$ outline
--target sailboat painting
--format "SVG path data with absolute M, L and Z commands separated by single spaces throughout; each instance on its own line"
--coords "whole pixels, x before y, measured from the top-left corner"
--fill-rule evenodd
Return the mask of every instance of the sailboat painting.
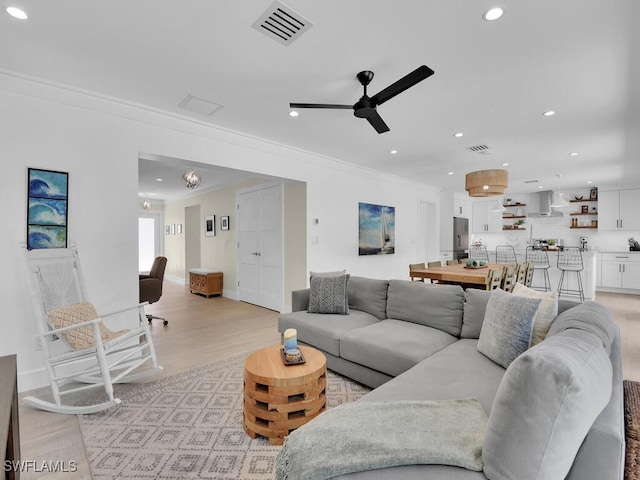
M 395 207 L 386 206 L 364 203 L 359 203 L 359 255 L 378 255 L 393 254 L 395 251 Z

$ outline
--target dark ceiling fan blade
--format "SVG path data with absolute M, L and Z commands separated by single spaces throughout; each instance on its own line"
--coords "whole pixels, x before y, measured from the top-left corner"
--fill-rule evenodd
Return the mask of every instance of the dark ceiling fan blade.
M 329 104 L 324 104 L 302 103 L 290 103 L 290 108 L 314 108 L 337 109 L 353 109 L 353 105 Z
M 422 65 L 404 77 L 384 89 L 372 97 L 371 100 L 374 105 L 380 105 L 387 101 L 423 80 L 434 74 L 434 71 L 425 65 Z
M 386 132 L 390 130 L 389 128 L 379 114 L 375 110 L 371 110 L 369 114 L 365 117 L 368 121 L 379 134 Z

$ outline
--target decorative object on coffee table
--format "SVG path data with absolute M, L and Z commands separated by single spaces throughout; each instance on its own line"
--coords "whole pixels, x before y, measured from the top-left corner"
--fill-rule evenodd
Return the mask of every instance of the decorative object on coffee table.
M 270 445 L 281 445 L 289 432 L 303 425 L 325 410 L 326 399 L 325 395 L 326 381 L 326 358 L 321 352 L 311 347 L 298 346 L 307 362 L 297 365 L 285 365 L 281 359 L 281 345 L 274 345 L 251 353 L 245 362 L 244 381 L 244 430 L 252 439 L 259 435 L 269 438 Z

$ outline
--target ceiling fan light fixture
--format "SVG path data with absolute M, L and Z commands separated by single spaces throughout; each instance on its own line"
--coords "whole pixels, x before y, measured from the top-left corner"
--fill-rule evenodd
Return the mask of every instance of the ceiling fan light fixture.
M 487 170 L 482 170 L 468 173 L 465 177 L 465 187 L 470 197 L 483 197 L 494 196 L 503 194 L 508 185 L 508 171 L 501 169 L 491 169 Z
M 182 178 L 186 185 L 188 189 L 193 189 L 200 185 L 201 180 L 200 175 L 196 172 L 192 170 L 190 170 L 185 173 L 182 177 Z

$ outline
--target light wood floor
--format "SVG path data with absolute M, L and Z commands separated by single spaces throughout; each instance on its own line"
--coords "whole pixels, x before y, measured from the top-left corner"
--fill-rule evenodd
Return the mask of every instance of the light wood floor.
M 277 329 L 277 312 L 220 297 L 207 298 L 191 294 L 185 286 L 170 282 L 165 282 L 163 297 L 158 303 L 148 307 L 148 312 L 166 317 L 170 324 L 165 328 L 160 321 L 154 320 L 152 335 L 156 350 L 164 371 L 154 378 L 171 375 L 228 357 L 236 353 L 254 350 L 281 341 Z M 22 479 L 46 478 L 51 479 L 90 479 L 91 476 L 76 416 L 43 412 L 21 404 L 20 409 L 21 456 L 23 460 L 44 461 L 75 461 L 78 465 L 77 472 L 56 474 L 31 472 L 23 473 Z M 598 293 L 597 300 L 612 310 L 616 321 L 621 330 L 623 341 L 623 364 L 624 378 L 640 381 L 640 296 L 603 293 Z

